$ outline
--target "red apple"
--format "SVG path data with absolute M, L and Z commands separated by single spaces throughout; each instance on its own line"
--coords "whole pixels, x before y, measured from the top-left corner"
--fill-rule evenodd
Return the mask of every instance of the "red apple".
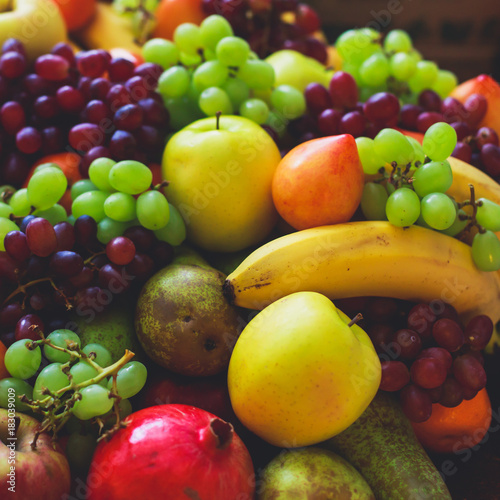
M 315 139 L 302 143 L 290 151 L 280 162 L 275 172 L 272 185 L 273 200 L 278 211 L 285 221 L 298 230 L 324 225 L 346 222 L 351 219 L 360 202 L 364 184 L 364 175 L 355 140 L 350 134 L 345 134 Z
M 32 417 L 16 411 L 15 417 L 6 409 L 0 409 L 0 498 L 24 500 L 60 500 L 70 493 L 70 471 L 67 459 L 58 446 L 54 449 L 51 436 L 45 432 L 38 437 L 36 449 L 32 449 L 31 444 L 40 423 Z M 17 432 L 13 429 L 18 422 Z
M 252 500 L 255 488 L 253 463 L 247 449 L 230 424 L 210 413 L 192 406 L 169 404 L 146 408 L 131 414 L 125 420 L 126 427 L 122 428 L 108 441 L 101 441 L 94 455 L 87 478 L 87 500 L 143 500 L 194 498 L 209 500 L 236 499 Z

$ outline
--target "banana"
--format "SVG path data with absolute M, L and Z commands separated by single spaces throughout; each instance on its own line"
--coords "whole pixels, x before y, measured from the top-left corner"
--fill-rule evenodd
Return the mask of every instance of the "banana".
M 395 227 L 386 221 L 360 221 L 308 229 L 292 233 L 268 242 L 249 255 L 227 278 L 224 286 L 226 297 L 236 305 L 252 309 L 262 309 L 270 303 L 290 293 L 306 290 L 319 292 L 333 299 L 363 296 L 384 296 L 424 302 L 443 301 L 452 304 L 466 321 L 478 314 L 487 314 L 496 324 L 500 319 L 500 272 L 483 272 L 478 270 L 472 260 L 470 247 L 461 241 L 431 230 L 417 226 L 406 228 Z
M 119 48 L 125 49 L 135 55 L 141 55 L 141 46 L 134 41 L 134 34 L 129 16 L 122 16 L 115 11 L 111 4 L 106 4 L 101 2 L 97 2 L 96 7 L 96 12 L 92 22 L 81 30 L 72 34 L 76 41 L 86 49 L 103 49 L 108 51 L 112 49 Z

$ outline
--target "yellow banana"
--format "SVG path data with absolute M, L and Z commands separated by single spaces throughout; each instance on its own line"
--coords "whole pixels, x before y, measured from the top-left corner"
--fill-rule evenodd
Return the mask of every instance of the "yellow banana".
M 72 34 L 73 38 L 86 49 L 100 49 L 109 50 L 117 48 L 125 49 L 134 54 L 141 55 L 141 47 L 134 39 L 134 34 L 129 16 L 122 16 L 114 10 L 111 4 L 106 4 L 101 2 L 97 2 L 95 15 L 91 23 L 82 29 Z
M 225 285 L 226 296 L 238 306 L 259 310 L 281 297 L 297 291 L 308 290 L 323 293 L 331 299 L 365 296 L 383 296 L 423 302 L 442 301 L 452 304 L 466 321 L 478 314 L 487 314 L 496 323 L 500 318 L 500 272 L 483 272 L 478 270 L 472 260 L 470 247 L 461 241 L 431 230 L 417 226 L 406 228 L 395 227 L 386 221 L 362 221 L 314 228 L 289 234 L 265 244 L 248 256 L 233 273 L 228 276 Z

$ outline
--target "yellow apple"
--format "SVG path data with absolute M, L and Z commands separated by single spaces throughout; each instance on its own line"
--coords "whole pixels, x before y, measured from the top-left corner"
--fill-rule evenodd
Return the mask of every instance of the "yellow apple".
M 167 198 L 180 212 L 186 224 L 188 240 L 206 250 L 224 252 L 238 251 L 259 242 L 268 235 L 278 218 L 272 199 L 271 186 L 273 175 L 281 158 L 278 148 L 267 132 L 254 122 L 239 116 L 223 115 L 217 123 L 216 117 L 205 118 L 192 123 L 172 136 L 165 149 L 162 168 L 163 178 L 170 183 L 164 192 Z
M 50 51 L 54 45 L 67 39 L 66 26 L 59 8 L 52 0 L 13 0 L 9 2 L 0 2 L 0 47 L 8 38 L 16 38 L 24 44 L 28 58 L 32 61 L 37 57 Z
M 376 394 L 380 383 L 381 369 L 379 359 L 367 334 L 357 325 L 348 326 L 350 319 L 344 314 L 325 296 L 316 292 L 298 292 L 284 297 L 266 307 L 249 322 L 238 339 L 230 360 L 228 372 L 228 386 L 232 406 L 239 420 L 254 433 L 274 445 L 287 448 L 312 445 L 334 436 L 350 426 L 363 412 Z

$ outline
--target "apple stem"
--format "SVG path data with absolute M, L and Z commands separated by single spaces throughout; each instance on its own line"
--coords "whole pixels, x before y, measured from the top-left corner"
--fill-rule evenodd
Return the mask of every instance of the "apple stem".
M 348 324 L 347 326 L 350 327 L 356 324 L 363 319 L 363 317 L 361 313 L 358 313 Z
M 216 113 L 216 129 L 219 130 L 220 126 L 220 118 L 223 112 L 219 111 L 217 112 Z

